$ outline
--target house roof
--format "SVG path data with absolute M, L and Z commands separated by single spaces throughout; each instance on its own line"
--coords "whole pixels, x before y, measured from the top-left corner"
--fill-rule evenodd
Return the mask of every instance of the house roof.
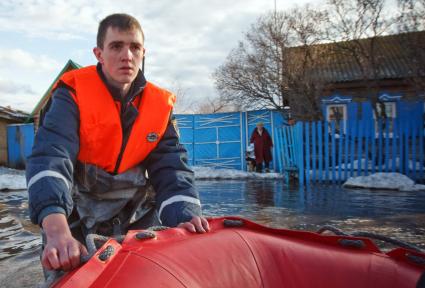
M 423 64 L 425 59 L 425 31 L 419 31 L 364 39 L 340 42 L 313 45 L 311 52 L 318 56 L 318 61 L 314 63 L 313 69 L 309 71 L 313 76 L 325 82 L 332 83 L 356 81 L 360 80 L 387 79 L 397 79 L 418 76 L 425 77 L 425 73 L 423 67 L 419 70 L 418 61 Z M 375 72 L 376 77 L 372 77 L 373 73 L 366 74 L 361 72 L 361 67 L 352 56 L 352 49 L 358 49 L 363 46 L 364 51 L 374 51 L 373 55 L 376 61 Z M 303 47 L 294 47 L 293 49 L 300 49 Z M 369 48 L 373 44 L 374 50 Z M 364 64 L 363 67 L 368 67 Z
M 24 121 L 29 115 L 28 113 L 18 110 L 13 109 L 9 107 L 6 107 L 0 106 L 0 119 L 5 119 L 20 122 L 24 122 Z
M 82 66 L 75 62 L 70 59 L 59 73 L 47 90 L 44 94 L 31 113 L 30 112 L 29 118 L 32 118 L 42 109 L 49 99 L 54 85 L 60 78 L 64 73 L 69 71 L 72 70 L 81 68 Z

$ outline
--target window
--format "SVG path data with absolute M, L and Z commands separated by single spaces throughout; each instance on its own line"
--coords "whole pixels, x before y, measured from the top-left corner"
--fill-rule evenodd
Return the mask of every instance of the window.
M 394 102 L 384 102 L 383 105 L 377 104 L 377 109 L 378 115 L 383 115 L 382 112 L 382 107 L 384 107 L 385 113 L 386 118 L 395 118 L 396 116 L 396 103 Z
M 340 133 L 341 128 L 343 128 L 344 132 L 345 132 L 345 125 L 343 125 L 344 127 L 340 127 L 340 122 L 341 120 L 346 121 L 347 119 L 347 108 L 345 104 L 333 104 L 327 106 L 327 120 L 329 123 L 329 129 L 331 128 L 330 123 L 331 121 L 335 121 L 335 131 L 336 133 Z
M 396 119 L 396 102 L 380 102 L 382 103 L 377 103 L 376 110 L 378 117 L 382 119 L 382 125 L 381 129 L 383 129 L 383 131 L 386 131 L 386 122 L 384 121 L 388 120 L 389 122 L 389 132 L 393 132 L 394 122 L 395 117 Z M 375 120 L 375 130 L 378 131 L 378 121 L 376 121 L 376 116 L 373 112 L 373 116 Z

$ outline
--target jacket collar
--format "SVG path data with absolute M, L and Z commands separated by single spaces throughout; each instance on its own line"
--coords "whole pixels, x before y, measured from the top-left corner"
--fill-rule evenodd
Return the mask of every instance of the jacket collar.
M 119 89 L 109 84 L 102 70 L 102 67 L 100 63 L 98 63 L 96 68 L 97 72 L 115 101 L 119 101 L 122 103 L 128 103 L 134 100 L 135 97 L 140 94 L 146 85 L 146 80 L 144 75 L 140 69 L 139 69 L 138 73 L 129 90 L 127 94 L 124 98 L 121 98 L 120 92 Z

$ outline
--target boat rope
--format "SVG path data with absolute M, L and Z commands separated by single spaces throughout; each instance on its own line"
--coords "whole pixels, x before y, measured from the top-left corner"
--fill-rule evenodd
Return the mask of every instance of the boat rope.
M 112 237 L 109 237 L 96 234 L 88 234 L 86 237 L 86 245 L 88 253 L 87 257 L 86 255 L 81 257 L 81 262 L 84 263 L 88 261 L 97 251 L 100 247 L 110 239 L 115 239 L 118 243 L 122 243 L 125 237 L 125 235 L 116 235 Z
M 349 234 L 344 232 L 340 229 L 330 225 L 325 225 L 316 231 L 316 233 L 321 234 L 322 234 L 327 231 L 329 231 L 339 236 L 345 236 L 364 237 L 384 242 L 400 247 L 412 250 L 418 252 L 422 252 L 422 249 L 415 245 L 407 242 L 403 241 L 380 234 L 371 232 L 361 231 L 355 231 Z

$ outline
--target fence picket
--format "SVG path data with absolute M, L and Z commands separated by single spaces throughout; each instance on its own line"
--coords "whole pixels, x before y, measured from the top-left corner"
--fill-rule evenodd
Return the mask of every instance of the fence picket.
M 369 174 L 369 147 L 370 127 L 370 121 L 364 121 L 365 135 L 364 144 L 365 142 L 365 162 L 363 174 L 365 176 Z
M 317 124 L 318 138 L 318 146 L 319 150 L 318 151 L 319 161 L 318 166 L 319 164 L 319 182 L 322 182 L 323 176 L 323 144 L 322 140 L 323 141 L 322 137 L 323 137 L 322 133 L 323 133 L 322 127 L 322 123 L 320 120 Z
M 409 145 L 410 127 L 409 122 L 408 120 L 405 124 L 404 135 L 405 136 L 404 139 L 405 139 L 404 144 L 405 142 L 404 151 L 404 163 L 405 175 L 410 176 L 409 159 Z
M 380 117 L 377 121 L 378 129 L 378 172 L 382 172 L 383 154 L 383 133 L 382 120 Z
M 344 139 L 346 135 L 344 132 L 344 128 L 342 128 L 343 122 L 344 121 L 340 120 L 339 125 L 340 129 L 339 133 L 338 152 L 338 182 L 341 182 L 342 180 L 342 166 L 341 168 L 342 162 L 343 146 L 342 144 Z
M 417 135 L 417 131 L 416 127 L 412 127 L 411 133 L 412 145 L 412 155 L 411 159 L 412 163 L 412 174 L 413 179 L 417 179 L 417 169 L 416 148 Z
M 403 121 L 400 121 L 399 124 L 399 159 L 398 163 L 399 173 L 402 173 L 402 175 L 404 171 L 403 168 L 403 137 L 403 129 L 404 125 Z
M 350 133 L 351 125 L 349 128 L 348 126 L 350 122 L 348 122 L 346 123 L 345 132 L 345 153 L 344 170 L 344 179 L 348 179 L 348 172 L 349 154 L 349 141 Z
M 332 166 L 331 170 L 332 174 L 332 184 L 335 184 L 336 177 L 335 170 L 336 162 L 335 139 L 335 121 L 332 121 L 331 124 L 331 162 Z
M 304 145 L 303 136 L 303 122 L 299 122 L 298 125 L 297 129 L 299 141 L 297 146 L 299 149 L 297 152 L 299 159 L 299 181 L 300 185 L 303 185 L 304 183 L 304 160 L 303 156 L 304 156 L 303 150 Z
M 311 133 L 312 131 L 312 181 L 317 181 L 316 174 L 316 136 L 316 122 L 312 122 Z
M 376 171 L 383 172 L 397 171 L 417 180 L 424 179 L 424 156 L 425 152 L 424 141 L 424 128 L 411 121 L 402 121 L 398 119 L 391 119 L 362 120 L 345 122 L 341 121 L 321 122 L 322 121 L 307 123 L 299 122 L 294 126 L 279 128 L 276 132 L 276 144 L 281 153 L 278 163 L 279 167 L 284 171 L 286 166 L 297 167 L 299 182 L 302 186 L 311 182 L 329 182 L 336 183 L 353 176 L 367 175 Z M 341 129 L 336 131 L 337 124 Z
M 390 123 L 389 119 L 386 119 L 385 122 L 385 160 L 384 158 L 385 164 L 385 171 L 389 171 L 389 154 L 390 156 L 389 149 L 390 129 Z
M 276 135 L 275 144 L 278 149 L 278 151 L 285 151 L 283 150 L 284 148 L 282 144 L 281 146 L 282 138 L 282 134 L 281 136 L 282 130 L 282 128 L 278 129 L 276 129 Z M 283 172 L 283 164 L 282 162 L 284 157 L 277 157 L 278 163 L 278 169 Z
M 324 136 L 325 144 L 324 144 L 325 162 L 325 180 L 328 181 L 329 181 L 329 123 L 327 122 L 325 123 L 324 124 L 324 131 L 325 129 Z
M 397 147 L 398 129 L 398 122 L 399 121 L 395 120 L 393 122 L 393 128 L 392 147 L 392 165 L 391 172 L 396 172 L 396 168 L 397 162 L 396 164 L 397 154 Z
M 309 128 L 309 122 L 305 123 L 305 171 L 306 171 L 305 175 L 305 179 L 306 183 L 309 183 L 310 175 L 310 144 L 309 137 L 310 139 Z
M 424 143 L 424 129 L 423 125 L 419 125 L 419 178 L 424 179 L 424 168 L 425 164 L 424 159 L 424 148 L 425 150 Z
M 361 176 L 362 166 L 363 155 L 362 154 L 363 137 L 362 136 L 364 131 L 364 127 L 363 126 L 364 120 L 360 120 L 359 123 L 358 135 L 357 136 L 358 140 L 357 145 L 358 143 L 358 149 L 357 153 L 358 157 L 357 168 L 357 176 Z
M 353 177 L 354 175 L 354 164 L 355 152 L 356 130 L 357 126 L 353 124 L 355 124 L 355 122 L 351 122 L 352 127 L 351 128 L 351 133 L 350 135 L 351 139 L 350 144 L 351 148 L 350 157 L 350 177 Z

